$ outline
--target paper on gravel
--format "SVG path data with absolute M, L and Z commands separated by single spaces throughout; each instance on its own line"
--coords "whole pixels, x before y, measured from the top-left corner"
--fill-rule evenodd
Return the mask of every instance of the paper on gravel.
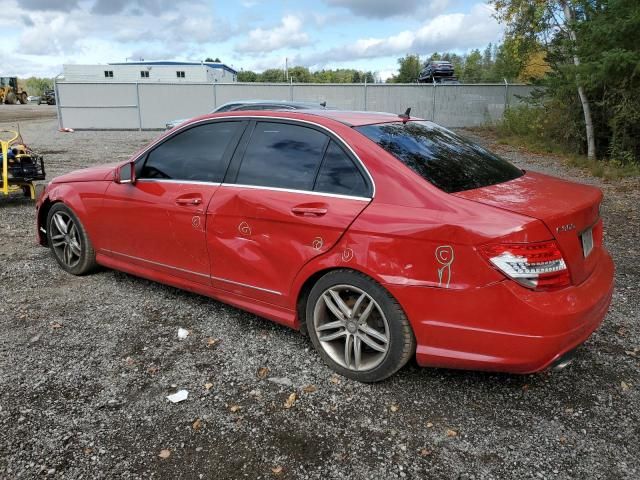
M 189 330 L 183 328 L 179 328 L 178 331 L 178 338 L 181 339 L 185 339 L 190 334 Z
M 179 391 L 173 394 L 167 396 L 166 398 L 173 403 L 177 403 L 186 400 L 188 397 L 188 391 L 186 390 L 179 390 Z

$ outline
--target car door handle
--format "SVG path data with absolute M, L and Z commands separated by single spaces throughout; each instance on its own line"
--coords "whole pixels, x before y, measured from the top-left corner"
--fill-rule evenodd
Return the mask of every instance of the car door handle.
M 179 198 L 175 200 L 176 205 L 185 206 L 198 205 L 202 203 L 202 199 L 200 198 Z
M 328 212 L 327 208 L 315 207 L 294 207 L 290 210 L 293 214 L 301 216 L 323 216 Z

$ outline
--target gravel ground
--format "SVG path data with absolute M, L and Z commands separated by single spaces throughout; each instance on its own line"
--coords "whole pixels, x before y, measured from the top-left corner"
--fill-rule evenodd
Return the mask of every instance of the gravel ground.
M 34 243 L 34 204 L 21 198 L 0 199 L 0 361 L 0 478 L 301 478 L 552 478 L 637 478 L 640 474 L 640 333 L 639 318 L 640 238 L 638 179 L 607 183 L 563 166 L 558 159 L 493 144 L 492 139 L 468 132 L 522 167 L 600 186 L 605 192 L 606 241 L 617 263 L 616 288 L 611 309 L 601 329 L 580 349 L 575 363 L 563 372 L 520 376 L 418 368 L 412 363 L 383 384 L 364 385 L 334 375 L 316 356 L 307 337 L 213 300 L 109 270 L 78 279 L 61 271 L 47 250 Z M 152 132 L 57 132 L 56 120 L 44 117 L 20 122 L 25 139 L 46 156 L 49 178 L 75 168 L 122 159 L 156 135 Z M 189 390 L 188 400 L 172 405 L 164 397 L 181 389 Z M 179 326 L 191 331 L 185 341 L 176 338 Z M 0 122 L 11 120 L 9 111 L 0 105 Z M 284 406 L 293 392 L 298 396 L 291 409 Z

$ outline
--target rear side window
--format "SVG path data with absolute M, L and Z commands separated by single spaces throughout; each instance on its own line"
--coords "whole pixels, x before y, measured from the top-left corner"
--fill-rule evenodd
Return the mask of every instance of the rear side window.
M 407 123 L 397 122 L 363 126 L 356 129 L 431 183 L 445 192 L 451 193 L 483 187 L 508 181 L 522 176 L 523 172 L 515 166 L 477 145 L 448 130 L 429 122 L 412 121 Z
M 172 137 L 157 147 L 149 153 L 140 176 L 142 178 L 169 179 L 198 181 L 221 182 L 226 170 L 225 151 L 230 145 L 242 124 L 241 122 L 217 122 L 193 127 Z
M 326 193 L 330 193 L 355 196 L 368 196 L 368 187 L 364 177 L 348 155 L 332 140 L 328 147 L 314 187 L 314 191 Z
M 236 183 L 241 184 L 285 188 L 301 190 L 312 190 L 316 174 L 321 162 L 328 137 L 319 131 L 309 128 L 290 124 L 266 122 L 258 122 L 252 134 L 239 169 Z

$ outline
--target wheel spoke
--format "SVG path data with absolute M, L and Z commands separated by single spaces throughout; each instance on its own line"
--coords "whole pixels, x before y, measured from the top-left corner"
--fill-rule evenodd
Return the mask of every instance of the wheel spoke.
M 69 230 L 69 237 L 75 240 L 77 240 L 77 231 L 75 225 L 76 224 L 71 223 L 71 227 Z
M 343 314 L 344 318 L 350 318 L 352 314 L 351 310 L 346 304 L 340 296 L 339 293 L 332 289 L 328 292 L 332 298 Z
M 347 368 L 351 368 L 351 360 L 353 348 L 353 335 L 349 334 L 348 333 L 345 342 L 344 355 L 345 365 L 346 363 Z
M 371 348 L 379 352 L 383 353 L 387 350 L 386 349 L 385 347 L 380 345 L 377 343 L 371 338 L 365 334 L 361 332 L 359 334 L 360 339 L 367 345 Z
M 63 249 L 63 254 L 64 262 L 68 265 L 70 264 L 71 258 L 71 250 L 69 244 L 65 244 L 64 251 Z
M 343 321 L 339 320 L 331 322 L 318 326 L 317 329 L 319 331 L 330 330 L 343 327 L 344 323 Z
M 346 335 L 347 335 L 347 333 L 345 329 L 341 329 L 341 330 L 326 335 L 318 338 L 320 342 L 326 342 L 334 340 L 342 337 Z
M 63 240 L 59 241 L 53 241 L 52 244 L 55 247 L 59 247 L 67 244 L 66 239 L 65 241 L 63 236 Z
M 361 345 L 362 347 L 361 339 L 356 335 L 353 336 L 354 342 L 353 348 L 354 350 L 354 361 L 356 370 L 359 370 L 361 366 Z
M 364 301 L 364 300 L 368 298 L 368 294 L 362 293 L 358 298 L 355 303 L 352 309 L 351 310 L 351 314 L 352 318 L 355 318 Z
M 76 240 L 72 240 L 69 244 L 70 247 L 72 252 L 77 256 L 80 257 L 81 253 L 81 249 Z
M 322 297 L 325 303 L 328 308 L 333 314 L 333 315 L 339 319 L 345 320 L 345 319 L 344 315 L 340 309 L 334 302 L 333 298 L 325 293 Z
M 361 331 L 367 335 L 372 337 L 381 342 L 386 344 L 388 341 L 387 337 L 383 334 L 372 328 L 367 325 L 360 325 L 359 327 Z
M 368 305 L 367 305 L 362 313 L 358 319 L 358 321 L 362 324 L 366 324 L 367 320 L 373 309 L 375 305 L 374 301 L 371 298 Z
M 67 234 L 67 225 L 64 220 L 60 214 L 55 214 L 53 218 L 54 221 L 59 232 L 63 234 Z
M 59 240 L 63 240 L 65 238 L 64 234 L 57 234 L 59 235 L 54 235 L 51 237 L 53 241 Z

